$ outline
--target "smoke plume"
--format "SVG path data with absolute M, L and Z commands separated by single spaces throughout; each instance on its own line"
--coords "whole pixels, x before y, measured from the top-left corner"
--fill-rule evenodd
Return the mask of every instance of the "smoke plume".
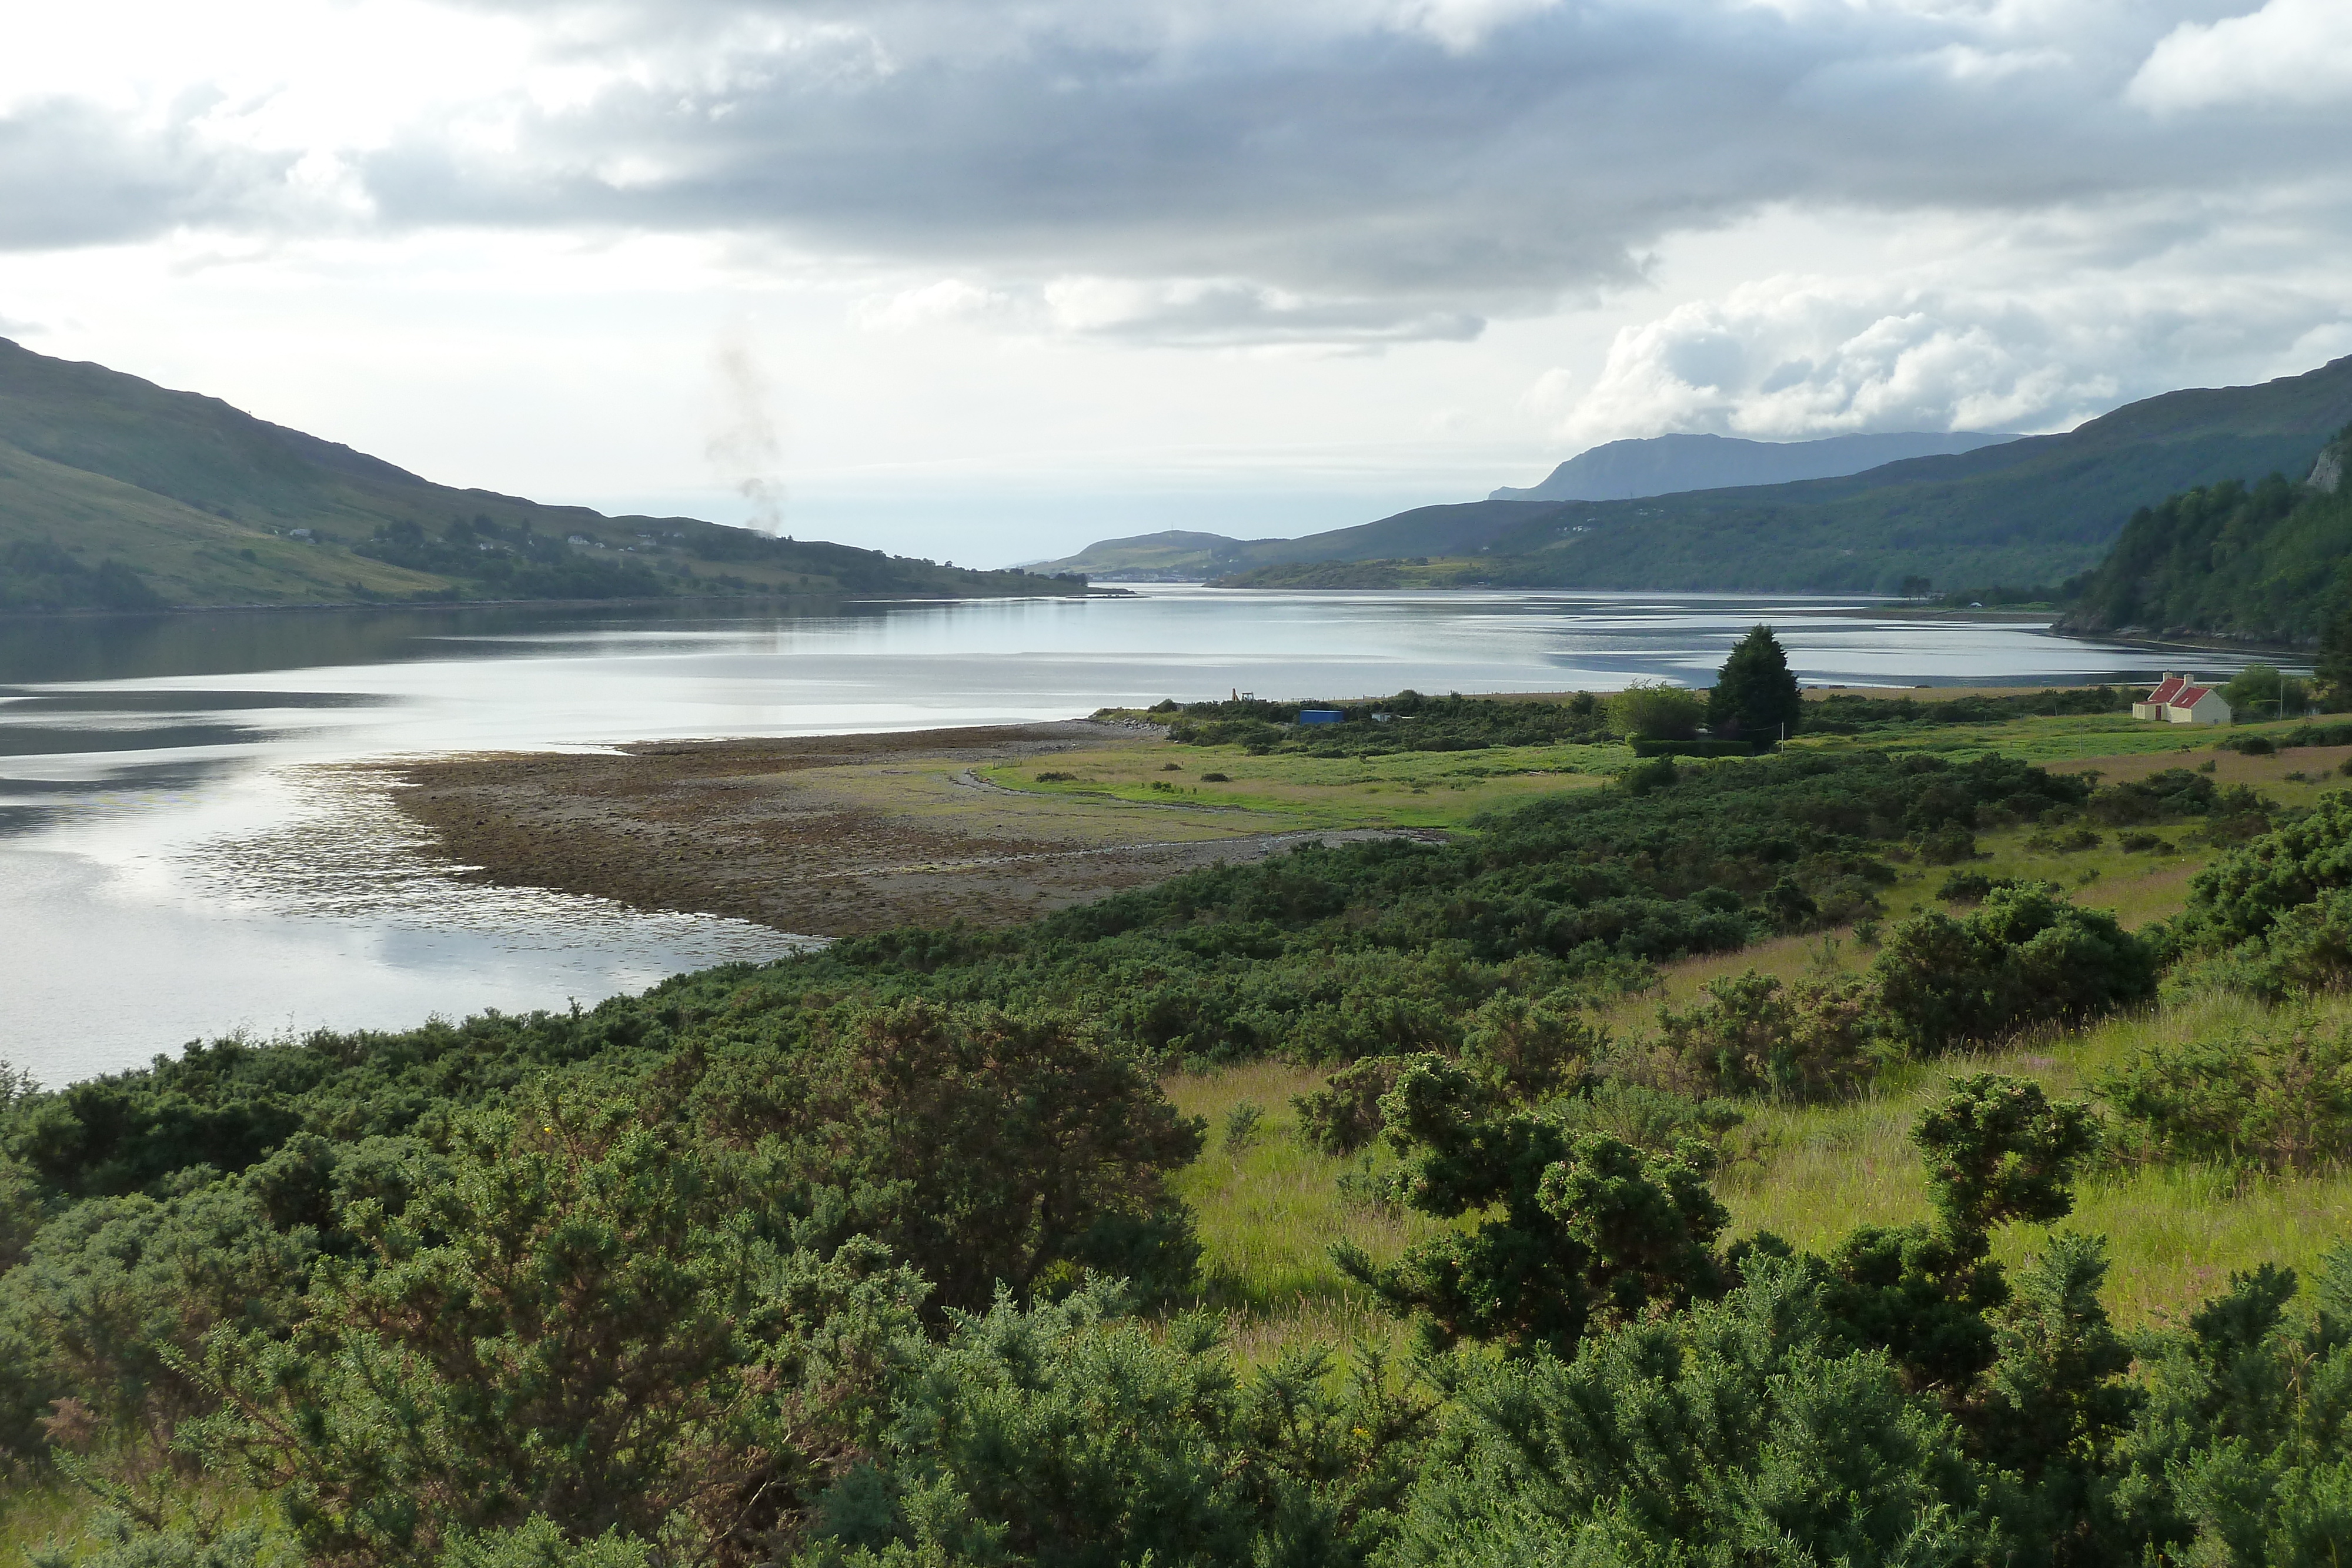
M 782 448 L 769 405 L 770 390 L 743 332 L 737 329 L 720 342 L 715 356 L 721 425 L 706 444 L 707 457 L 733 488 L 750 503 L 749 526 L 771 535 L 782 534 L 785 491 L 779 474 Z

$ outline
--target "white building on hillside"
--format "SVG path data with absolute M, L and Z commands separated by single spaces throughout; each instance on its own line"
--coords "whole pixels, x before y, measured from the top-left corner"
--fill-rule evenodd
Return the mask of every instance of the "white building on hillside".
M 2175 675 L 2168 672 L 2146 701 L 2135 704 L 2132 710 L 2134 717 L 2182 724 L 2227 725 L 2232 721 L 2231 708 L 2216 687 L 2198 685 L 2192 674 Z

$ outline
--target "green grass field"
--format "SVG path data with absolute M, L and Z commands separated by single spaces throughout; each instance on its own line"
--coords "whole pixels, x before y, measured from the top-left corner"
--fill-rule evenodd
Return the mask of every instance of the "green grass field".
M 1386 1260 L 1436 1224 L 1357 1201 L 1340 1185 L 1356 1162 L 1322 1155 L 1298 1140 L 1291 1097 L 1320 1086 L 1321 1071 L 1276 1062 L 1168 1079 L 1179 1108 L 1209 1120 L 1210 1145 L 1177 1185 L 1196 1213 L 1207 1255 L 1208 1302 L 1229 1314 L 1236 1344 L 1254 1360 L 1300 1339 L 1399 1332 L 1330 1261 L 1328 1247 L 1343 1238 Z M 1927 1214 L 1921 1166 L 1907 1136 L 1915 1115 L 1956 1074 L 1987 1069 L 2034 1079 L 2058 1095 L 2084 1095 L 2097 1074 L 2147 1043 L 2227 1032 L 2259 1021 L 2262 1009 L 2240 998 L 2210 997 L 2071 1033 L 2026 1039 L 1981 1055 L 1897 1068 L 1854 1102 L 1805 1109 L 1750 1104 L 1746 1154 L 1717 1178 L 1737 1235 L 1767 1229 L 1802 1248 L 1822 1250 L 1857 1225 L 1904 1223 Z M 2106 1166 L 2082 1183 L 2069 1227 L 2106 1237 L 2114 1264 L 2105 1295 L 2111 1313 L 2126 1325 L 2176 1318 L 2223 1287 L 2231 1272 L 2271 1261 L 2303 1270 L 2352 1231 L 2352 1173 L 2253 1179 L 2205 1170 Z M 1464 826 L 1479 810 L 1561 788 L 1586 788 L 1631 758 L 1622 747 L 1576 747 L 1336 760 L 1275 754 L 1253 758 L 1232 747 L 1165 747 L 1131 752 L 1124 768 L 1071 766 L 1082 781 L 1015 788 L 1101 791 L 1145 799 L 1163 760 L 1179 760 L 1183 777 L 1224 770 L 1234 784 L 1182 788 L 1308 825 Z M 2095 716 L 1940 728 L 1913 737 L 1809 740 L 1806 746 L 1933 750 L 1957 758 L 2000 750 L 2115 781 L 2172 767 L 2210 768 L 2217 783 L 2247 785 L 2292 808 L 2348 785 L 2340 771 L 2352 747 L 2308 748 L 2256 758 L 2214 748 L 2224 737 L 2293 727 L 2269 725 L 2196 731 Z M 2106 829 L 2097 847 L 2068 852 L 2029 847 L 2026 827 L 1983 834 L 1969 872 L 2057 883 L 2137 928 L 2181 908 L 2193 873 L 2220 852 L 2194 842 L 2186 822 L 2158 830 L 2169 852 L 2125 852 Z M 1873 953 L 1850 929 L 1787 938 L 1667 967 L 1659 990 L 1606 1008 L 1601 1018 L 1619 1038 L 1652 1030 L 1659 1003 L 1686 1006 L 1710 980 L 1752 969 L 1781 977 L 1865 968 Z M 1887 924 L 1931 904 L 1949 868 L 1908 864 L 1884 895 Z M 1246 1100 L 1265 1111 L 1255 1143 L 1239 1152 L 1225 1146 L 1221 1129 L 1233 1106 Z M 2020 1225 L 1999 1238 L 2000 1254 L 2013 1263 L 2042 1245 L 2044 1232 Z M 2329 1017 L 2352 1017 L 2352 998 L 2326 1003 Z

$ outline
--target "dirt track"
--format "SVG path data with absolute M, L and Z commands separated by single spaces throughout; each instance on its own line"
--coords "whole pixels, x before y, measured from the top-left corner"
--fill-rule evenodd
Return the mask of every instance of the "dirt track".
M 422 761 L 404 768 L 396 804 L 436 834 L 442 852 L 479 880 L 597 894 L 641 908 L 732 915 L 797 934 L 845 936 L 913 924 L 1007 924 L 1215 862 L 1253 860 L 1308 836 L 1334 840 L 1368 834 L 1284 832 L 1253 812 L 1027 794 L 979 782 L 972 767 L 1114 746 L 1155 746 L 1157 736 L 1111 723 L 1076 722 L 882 735 L 631 745 L 614 754 L 487 754 Z

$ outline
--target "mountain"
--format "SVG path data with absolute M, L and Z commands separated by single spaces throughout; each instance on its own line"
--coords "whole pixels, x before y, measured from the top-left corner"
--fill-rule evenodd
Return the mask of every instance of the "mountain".
M 95 364 L 50 359 L 0 338 L 0 609 L 131 608 L 473 599 L 615 599 L 691 593 L 790 592 L 957 596 L 1082 591 L 1083 583 L 954 569 L 835 544 L 794 541 L 688 518 L 618 517 L 479 490 L 446 487 L 353 449 L 255 418 L 216 399 L 163 388 Z
M 1400 582 L 1634 590 L 1895 591 L 1906 579 L 1924 578 L 1948 588 L 2006 582 L 2053 582 L 2095 567 L 2136 511 L 2179 492 L 2270 474 L 2304 474 L 2352 415 L 2352 356 L 2308 372 L 2252 386 L 2179 391 L 2125 406 L 2063 434 L 2019 438 L 1959 454 L 1912 458 L 1836 477 L 1609 501 L 1497 500 L 1417 509 L 1347 530 L 1241 548 L 1244 564 L 1221 581 L 1229 586 L 1293 586 L 1261 569 L 1301 562 L 1383 560 L 1399 569 Z
M 2014 435 L 1971 432 L 1849 434 L 1808 441 L 1771 443 L 1707 434 L 1675 434 L 1606 442 L 1559 465 L 1542 483 L 1528 488 L 1499 487 L 1489 496 L 1493 500 L 1601 500 L 1638 498 L 1689 491 L 1773 484 L 1845 476 L 1908 458 L 1963 453 L 2017 439 Z
M 1237 539 L 1219 535 L 1176 530 L 1095 543 L 1076 556 L 1031 565 L 1032 571 L 1069 570 L 1105 580 L 1192 581 L 1272 566 L 1307 562 L 1365 560 L 1408 555 L 1463 556 L 1517 530 L 1530 518 L 1549 515 L 1551 508 L 1540 503 L 1475 502 L 1423 507 L 1372 522 L 1297 538 Z
M 2133 515 L 2104 561 L 2080 584 L 2057 629 L 2082 633 L 2133 632 L 2311 645 L 2352 594 L 2352 487 L 2343 485 L 2344 461 L 2352 444 L 2350 429 L 2321 454 L 2303 485 L 2275 475 L 2252 486 L 2234 481 L 2182 493 Z
M 1072 572 L 1093 578 L 1115 577 L 1127 581 L 1196 581 L 1245 566 L 1245 552 L 1259 546 L 1279 546 L 1288 541 L 1275 539 L 1245 541 L 1217 534 L 1171 529 L 1151 534 L 1097 541 L 1076 555 L 1052 561 L 1027 563 L 1028 570 Z

